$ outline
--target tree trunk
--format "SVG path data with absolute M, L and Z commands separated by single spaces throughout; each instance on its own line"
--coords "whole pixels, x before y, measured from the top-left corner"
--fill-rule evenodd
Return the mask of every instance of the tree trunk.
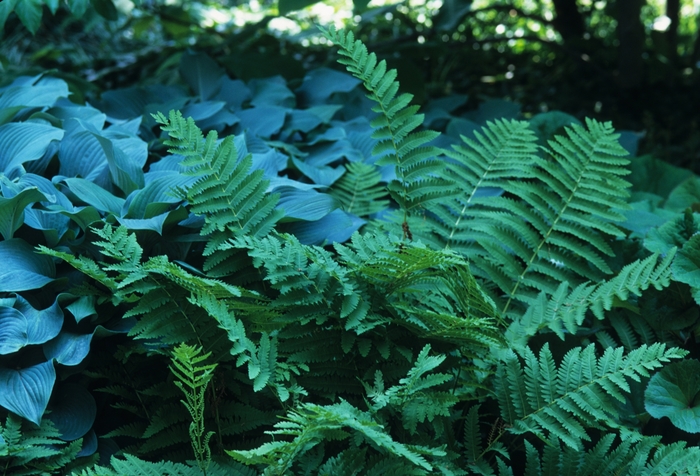
M 666 35 L 668 46 L 669 59 L 673 61 L 677 58 L 678 32 L 680 13 L 680 0 L 667 0 L 666 7 L 666 16 L 670 18 L 671 22 L 667 31 L 666 30 Z
M 565 43 L 569 43 L 573 40 L 575 41 L 581 39 L 585 32 L 585 26 L 584 19 L 578 8 L 576 0 L 553 0 L 556 16 L 553 21 L 553 25 L 561 35 Z
M 624 89 L 634 89 L 641 84 L 643 69 L 642 57 L 644 38 L 644 30 L 640 19 L 642 4 L 642 0 L 617 0 L 617 34 L 619 42 L 618 55 L 619 84 Z

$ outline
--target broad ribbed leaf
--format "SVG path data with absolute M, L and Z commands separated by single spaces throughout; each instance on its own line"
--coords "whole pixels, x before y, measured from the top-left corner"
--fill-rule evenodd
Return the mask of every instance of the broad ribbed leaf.
M 124 199 L 117 197 L 95 184 L 87 180 L 80 178 L 69 178 L 64 181 L 72 192 L 82 201 L 90 205 L 103 212 L 109 212 L 120 217 L 124 203 Z
M 47 406 L 56 377 L 55 370 L 52 362 L 48 361 L 34 366 L 18 370 L 5 368 L 0 368 L 0 405 L 20 416 L 38 425 Z
M 24 218 L 25 208 L 36 202 L 49 200 L 48 198 L 36 188 L 25 188 L 18 194 L 10 198 L 0 197 L 0 232 L 5 240 L 12 238 L 15 232 L 21 227 L 24 222 Z
M 37 254 L 31 246 L 21 239 L 14 238 L 0 242 L 0 277 L 0 288 L 4 292 L 16 292 L 37 289 L 52 281 L 55 275 L 55 268 L 53 260 L 49 257 Z
M 28 122 L 22 123 L 10 123 L 0 126 L 0 170 L 8 176 L 16 168 L 27 162 L 39 159 L 45 154 L 49 145 L 52 141 L 62 139 L 65 131 L 42 123 Z
M 199 96 L 201 101 L 206 101 L 212 98 L 221 89 L 222 79 L 224 76 L 224 71 L 214 60 L 204 53 L 196 53 L 191 51 L 187 51 L 182 55 L 179 68 L 180 75 L 195 93 Z M 184 114 L 191 115 L 191 112 Z M 195 121 L 198 118 L 194 117 Z
M 80 385 L 67 383 L 63 383 L 54 393 L 48 417 L 54 424 L 61 434 L 60 438 L 66 441 L 72 441 L 84 436 L 92 428 L 96 415 L 96 403 L 94 398 L 86 388 Z
M 280 195 L 280 199 L 277 206 L 284 211 L 286 218 L 293 218 L 312 221 L 318 220 L 327 215 L 338 206 L 336 201 L 331 195 L 320 193 L 314 190 L 300 190 L 290 187 L 282 187 L 276 190 Z
M 647 386 L 644 396 L 645 408 L 653 418 L 668 417 L 674 425 L 684 431 L 692 433 L 700 433 L 700 362 L 696 358 L 667 365 L 652 377 Z

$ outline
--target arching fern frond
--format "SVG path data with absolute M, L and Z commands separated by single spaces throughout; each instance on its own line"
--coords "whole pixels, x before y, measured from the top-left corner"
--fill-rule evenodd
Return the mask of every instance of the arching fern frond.
M 427 144 L 438 136 L 438 132 L 428 130 L 416 131 L 422 125 L 424 115 L 418 114 L 419 106 L 410 105 L 413 96 L 407 93 L 399 94 L 399 84 L 396 80 L 397 72 L 393 69 L 387 70 L 386 60 L 379 61 L 374 53 L 369 53 L 366 47 L 360 40 L 356 40 L 352 32 L 337 31 L 332 25 L 328 30 L 320 28 L 323 35 L 339 47 L 339 54 L 343 57 L 337 61 L 346 66 L 349 72 L 362 81 L 365 87 L 369 92 L 368 97 L 377 104 L 373 109 L 379 115 L 370 122 L 374 130 L 373 137 L 379 140 L 372 153 L 382 157 L 377 161 L 378 165 L 395 165 L 397 178 L 388 185 L 389 192 L 404 213 L 404 224 L 409 213 L 431 201 L 444 198 L 454 193 L 454 184 L 444 177 L 444 162 L 437 159 L 440 150 Z M 410 230 L 405 236 L 410 238 Z
M 504 120 L 489 122 L 482 130 L 475 132 L 475 140 L 462 136 L 462 140 L 467 147 L 455 145 L 452 151 L 446 151 L 447 155 L 455 160 L 447 163 L 449 175 L 458 184 L 460 189 L 457 195 L 430 204 L 428 208 L 435 217 L 431 222 L 435 232 L 445 246 L 469 255 L 469 250 L 477 236 L 473 227 L 475 205 L 479 203 L 480 194 L 497 191 L 507 180 L 531 177 L 536 151 L 536 136 L 526 121 Z
M 352 162 L 346 165 L 347 172 L 333 185 L 330 193 L 333 197 L 337 198 L 346 212 L 362 217 L 371 215 L 387 208 L 390 201 L 385 199 L 387 195 L 386 187 L 380 185 L 381 175 L 374 165 L 357 162 Z
M 649 370 L 661 367 L 663 363 L 684 357 L 688 352 L 678 348 L 667 349 L 664 344 L 643 345 L 624 356 L 624 348 L 607 348 L 600 358 L 596 357 L 594 345 L 574 348 L 565 355 L 561 364 L 557 366 L 547 343 L 537 357 L 528 347 L 522 351 L 521 356 L 525 364 L 523 368 L 516 354 L 510 351 L 499 366 L 496 381 L 496 393 L 500 405 L 502 418 L 512 427 L 508 431 L 515 434 L 531 433 L 542 439 L 555 437 L 571 448 L 582 450 L 582 441 L 590 441 L 586 428 L 613 429 L 617 427 L 618 404 L 626 401 L 625 396 L 630 390 L 627 377 L 639 382 L 642 377 L 649 377 Z
M 262 170 L 251 171 L 252 159 L 250 154 L 239 161 L 232 135 L 228 136 L 217 146 L 217 133 L 211 130 L 205 139 L 191 118 L 185 120 L 179 111 L 171 111 L 168 119 L 161 113 L 152 116 L 171 137 L 164 143 L 170 147 L 169 152 L 184 156 L 183 165 L 189 168 L 186 174 L 197 177 L 197 181 L 186 190 L 180 190 L 179 194 L 188 201 L 194 214 L 204 216 L 205 222 L 200 234 L 209 238 L 203 254 L 208 257 L 203 268 L 212 275 L 228 275 L 234 270 L 226 262 L 232 255 L 232 250 L 220 251 L 218 247 L 228 239 L 237 236 L 266 236 L 284 213 L 276 207 L 279 195 L 266 193 L 269 181 L 264 179 Z
M 564 340 L 564 330 L 574 335 L 585 320 L 587 311 L 592 311 L 593 315 L 600 320 L 605 319 L 605 312 L 610 310 L 617 304 L 627 301 L 630 294 L 640 296 L 642 292 L 651 287 L 660 290 L 666 288 L 671 282 L 671 265 L 677 249 L 673 247 L 663 259 L 656 253 L 627 265 L 614 278 L 597 283 L 584 283 L 571 290 L 567 282 L 561 283 L 550 297 L 544 291 L 534 300 L 522 317 L 514 319 L 505 335 L 513 347 L 524 346 L 529 338 L 541 330 L 548 327 Z
M 474 211 L 475 220 L 473 226 L 479 233 L 475 239 L 479 246 L 470 256 L 476 268 L 499 288 L 504 297 L 501 308 L 505 314 L 514 302 L 529 303 L 542 290 L 548 295 L 555 292 L 557 284 L 566 281 L 577 284 L 585 280 L 597 281 L 611 271 L 604 258 L 614 254 L 606 240 L 625 235 L 612 222 L 625 219 L 619 211 L 629 208 L 625 201 L 630 184 L 620 177 L 630 173 L 624 166 L 629 162 L 623 158 L 627 153 L 619 144 L 610 124 L 587 120 L 588 130 L 576 125 L 567 128 L 567 137 L 557 137 L 550 145 L 549 158 L 533 156 L 533 166 L 530 170 L 531 179 L 511 180 L 503 184 L 504 195 L 479 201 L 480 209 Z

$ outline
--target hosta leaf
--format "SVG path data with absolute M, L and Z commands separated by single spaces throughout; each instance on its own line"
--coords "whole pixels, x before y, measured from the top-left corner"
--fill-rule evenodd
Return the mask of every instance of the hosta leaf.
M 0 405 L 20 416 L 38 425 L 47 406 L 56 376 L 53 362 L 49 361 L 20 370 L 0 368 Z
M 35 76 L 37 77 L 29 78 L 23 77 L 17 80 L 5 88 L 0 88 L 0 124 L 3 124 L 11 120 L 14 115 L 22 109 L 28 107 L 44 107 L 53 105 L 59 97 L 68 97 L 69 92 L 68 87 L 65 81 L 56 78 Z
M 50 257 L 37 254 L 31 246 L 21 239 L 14 238 L 0 242 L 0 261 L 3 265 L 0 269 L 0 288 L 5 292 L 17 292 L 40 288 L 51 281 L 55 275 L 55 267 L 53 261 Z
M 72 441 L 84 436 L 92 428 L 96 415 L 96 403 L 93 397 L 87 389 L 82 386 L 76 384 L 64 383 L 54 393 L 50 408 L 50 412 L 47 418 L 51 420 L 61 434 L 60 438 L 66 441 Z
M 297 90 L 301 98 L 307 106 L 325 104 L 334 93 L 346 93 L 354 89 L 361 81 L 348 74 L 331 69 L 323 67 L 311 71 L 306 75 L 301 86 Z
M 24 26 L 34 35 L 39 28 L 41 21 L 43 4 L 42 0 L 20 0 L 15 7 L 15 12 Z
M 15 232 L 21 227 L 24 222 L 25 210 L 29 205 L 36 202 L 48 200 L 48 198 L 36 188 L 26 188 L 16 195 L 10 198 L 0 197 L 0 232 L 5 240 L 12 238 Z
M 332 196 L 320 193 L 314 190 L 300 190 L 290 187 L 281 187 L 275 191 L 281 195 L 278 203 L 278 207 L 284 210 L 286 218 L 293 218 L 310 221 L 318 220 L 327 215 L 338 206 L 336 200 Z
M 24 163 L 40 159 L 46 152 L 51 141 L 63 139 L 64 131 L 45 124 L 32 122 L 24 122 L 22 123 L 10 123 L 0 126 L 0 170 L 8 176 L 16 168 Z
M 64 180 L 69 188 L 79 199 L 88 204 L 103 212 L 109 212 L 120 217 L 122 208 L 124 204 L 124 199 L 117 197 L 95 184 L 87 180 L 80 178 L 69 178 Z
M 691 359 L 667 365 L 652 377 L 647 386 L 645 393 L 645 408 L 650 415 L 655 418 L 668 417 L 677 428 L 692 433 L 700 433 L 700 361 Z
M 188 51 L 182 55 L 179 68 L 180 75 L 195 93 L 199 96 L 201 101 L 207 101 L 217 94 L 221 88 L 224 75 L 224 71 L 212 58 L 205 54 Z M 185 114 L 183 110 L 183 113 L 186 117 L 190 114 Z
M 286 109 L 278 106 L 261 106 L 243 110 L 237 113 L 241 121 L 240 124 L 243 129 L 263 138 L 269 138 L 280 131 L 285 121 Z
M 46 343 L 43 347 L 44 355 L 49 359 L 55 359 L 58 363 L 68 366 L 74 366 L 80 364 L 89 353 L 91 342 L 94 336 L 105 336 L 127 332 L 124 329 L 114 330 L 107 329 L 102 326 L 97 326 L 93 332 L 88 334 L 82 334 L 71 332 L 63 331 L 55 338 Z

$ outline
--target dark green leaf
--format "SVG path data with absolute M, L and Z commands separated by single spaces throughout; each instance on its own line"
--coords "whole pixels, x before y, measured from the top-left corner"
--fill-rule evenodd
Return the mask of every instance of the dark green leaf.
M 690 433 L 700 433 L 700 361 L 691 359 L 667 365 L 650 379 L 645 392 L 645 408 L 653 418 L 668 417 L 675 426 Z
M 116 21 L 118 18 L 118 12 L 112 0 L 90 0 L 97 13 L 106 19 L 110 21 Z

